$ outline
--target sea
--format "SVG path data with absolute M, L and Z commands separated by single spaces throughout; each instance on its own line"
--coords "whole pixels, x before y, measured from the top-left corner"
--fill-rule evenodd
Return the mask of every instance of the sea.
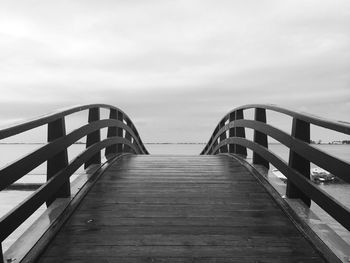
M 189 143 L 185 144 L 158 143 L 156 144 L 145 144 L 146 147 L 150 154 L 161 155 L 199 155 L 205 145 L 200 143 L 194 144 Z M 42 144 L 5 143 L 0 145 L 0 167 L 3 167 L 42 146 Z M 34 191 L 26 190 L 4 190 L 0 192 L 0 217 L 4 216 L 16 206 L 26 199 Z M 326 191 L 346 206 L 350 208 L 350 188 L 348 184 L 341 180 L 337 179 L 327 183 L 315 183 L 319 187 Z M 348 162 L 350 162 L 350 145 L 341 144 L 337 145 L 333 144 L 315 144 L 313 146 L 329 154 Z M 45 209 L 45 204 L 26 221 L 12 234 L 2 243 L 3 252 L 36 220 Z M 318 206 L 313 202 L 311 208 L 314 212 L 334 229 L 344 240 L 350 244 L 350 239 L 349 234 L 326 213 Z M 46 163 L 38 167 L 22 178 L 18 183 L 43 183 L 46 179 Z M 270 150 L 278 155 L 284 160 L 288 162 L 289 149 L 281 144 L 274 143 L 269 145 Z M 84 150 L 85 144 L 75 144 L 68 148 L 68 155 L 70 160 L 77 156 L 80 152 Z M 83 168 L 80 168 L 71 179 L 72 180 L 81 173 L 83 172 Z M 253 154 L 248 149 L 248 154 L 247 158 L 250 159 Z M 310 167 L 316 167 L 313 163 Z M 271 172 L 273 167 L 269 168 Z

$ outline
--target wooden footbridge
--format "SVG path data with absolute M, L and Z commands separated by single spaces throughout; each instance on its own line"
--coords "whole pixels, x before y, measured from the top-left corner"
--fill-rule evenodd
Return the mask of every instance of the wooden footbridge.
M 248 105 L 234 109 L 220 121 L 204 150 L 197 156 L 149 155 L 134 125 L 126 114 L 114 106 L 97 104 L 72 108 L 5 129 L 0 131 L 0 140 L 44 125 L 48 126 L 48 143 L 22 158 L 0 169 L 0 190 L 5 190 L 40 164 L 47 162 L 47 182 L 34 191 L 30 196 L 0 219 L 0 241 L 2 242 L 45 202 L 48 209 L 5 251 L 0 250 L 0 262 L 350 262 L 350 246 L 340 239 L 336 234 L 308 210 L 311 200 L 318 204 L 348 231 L 350 230 L 350 209 L 310 181 L 310 162 L 325 169 L 346 182 L 350 182 L 350 163 L 334 157 L 310 145 L 310 124 L 349 135 L 350 123 L 332 121 L 270 105 Z M 270 163 L 281 171 L 288 179 L 286 192 L 281 195 L 265 177 Z M 274 111 L 293 118 L 291 133 L 287 133 L 267 123 L 266 112 Z M 88 111 L 88 123 L 67 134 L 65 117 L 82 111 Z M 287 146 L 290 152 L 288 164 L 267 148 L 268 136 Z M 67 148 L 86 136 L 86 150 L 69 161 Z M 87 169 L 71 183 L 70 177 L 82 164 Z M 255 110 L 255 118 L 249 119 L 244 118 L 244 110 Z M 254 130 L 254 138 L 250 141 L 245 135 L 246 128 Z M 253 152 L 252 162 L 247 161 L 247 148 Z M 100 110 L 109 111 L 109 117 L 101 119 Z M 108 129 L 106 138 L 101 139 L 101 129 Z M 105 148 L 105 158 L 101 158 L 101 152 Z

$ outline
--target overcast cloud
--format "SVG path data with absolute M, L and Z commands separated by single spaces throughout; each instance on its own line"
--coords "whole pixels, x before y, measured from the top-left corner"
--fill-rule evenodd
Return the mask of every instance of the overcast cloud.
M 214 127 L 222 116 L 234 107 L 252 103 L 272 103 L 294 108 L 329 118 L 349 121 L 350 99 L 350 0 L 231 1 L 163 1 L 96 1 L 29 1 L 9 1 L 1 0 L 0 5 L 0 123 L 4 124 L 23 118 L 27 118 L 69 105 L 92 103 L 107 103 L 122 108 L 134 121 L 144 141 L 151 142 L 207 141 Z

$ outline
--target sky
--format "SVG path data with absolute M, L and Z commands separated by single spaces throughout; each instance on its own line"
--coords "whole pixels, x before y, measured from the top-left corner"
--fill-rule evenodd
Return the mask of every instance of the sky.
M 190 1 L 143 0 L 117 1 L 96 0 L 26 1 L 0 0 L 0 125 L 3 126 L 75 104 L 106 103 L 119 107 L 131 117 L 144 142 L 206 142 L 220 119 L 233 108 L 250 103 L 272 103 L 336 120 L 350 121 L 350 0 L 292 0 L 210 1 L 206 0 Z M 319 131 L 316 139 L 330 139 Z

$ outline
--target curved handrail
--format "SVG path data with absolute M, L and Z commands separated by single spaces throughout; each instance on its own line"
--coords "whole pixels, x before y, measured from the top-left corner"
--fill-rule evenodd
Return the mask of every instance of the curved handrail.
M 350 123 L 343 121 L 337 121 L 325 118 L 311 114 L 303 112 L 299 112 L 296 110 L 284 107 L 279 106 L 274 104 L 248 104 L 236 108 L 231 111 L 225 115 L 219 123 L 223 120 L 227 120 L 230 114 L 237 112 L 235 111 L 262 108 L 260 109 L 271 110 L 280 113 L 302 120 L 311 124 L 343 133 L 350 134 Z
M 310 162 L 311 162 L 349 183 L 350 179 L 349 173 L 350 169 L 350 163 L 340 159 L 310 145 L 310 124 L 346 134 L 350 136 L 350 123 L 329 120 L 316 116 L 287 109 L 274 105 L 252 104 L 239 107 L 231 111 L 223 117 L 215 128 L 213 133 L 207 144 L 200 154 L 213 154 L 224 153 L 239 154 L 247 157 L 247 147 L 253 151 L 253 164 L 259 164 L 269 168 L 269 162 L 283 173 L 287 178 L 287 196 L 291 198 L 300 198 L 308 205 L 314 201 L 346 228 L 350 231 L 350 209 L 346 207 L 336 200 L 326 192 L 312 184 L 310 180 Z M 291 135 L 273 126 L 266 123 L 266 109 L 293 117 L 292 129 Z M 288 164 L 278 156 L 269 150 L 267 140 L 268 136 L 278 141 L 290 149 Z M 255 109 L 255 115 L 254 120 L 250 120 L 244 119 L 244 110 Z M 245 128 L 254 129 L 254 137 L 252 141 L 245 138 Z
M 32 152 L 20 159 L 8 165 L 1 170 L 0 171 L 0 190 L 4 189 L 22 177 L 35 168 L 49 159 L 53 157 L 63 150 L 61 148 L 67 148 L 80 139 L 90 133 L 101 129 L 107 127 L 122 127 L 129 132 L 134 136 L 134 134 L 129 127 L 117 120 L 101 120 L 95 122 L 94 125 L 88 124 L 81 127 L 68 134 L 64 137 L 61 137 L 52 142 L 47 144 Z M 127 145 L 133 149 L 135 153 L 143 151 L 141 147 L 137 142 L 135 146 L 128 141 L 125 141 L 124 144 Z
M 7 237 L 22 223 L 40 207 L 45 201 L 49 195 L 53 193 L 58 191 L 69 177 L 84 163 L 84 159 L 92 156 L 97 151 L 101 150 L 109 145 L 113 143 L 126 143 L 126 139 L 122 138 L 110 138 L 102 141 L 98 144 L 91 146 L 85 151 L 72 160 L 66 168 L 57 173 L 38 189 L 32 194 L 3 217 L 0 221 L 0 240 L 3 240 Z
M 124 112 L 118 108 L 111 105 L 105 104 L 90 104 L 86 105 L 79 105 L 59 110 L 55 112 L 34 118 L 34 119 L 5 128 L 0 129 L 0 140 L 22 133 L 27 131 L 44 125 L 54 121 L 58 119 L 63 118 L 74 113 L 80 112 L 86 110 L 97 108 L 101 109 L 102 108 L 116 111 L 116 112 L 122 116 L 122 120 L 124 120 L 132 124 L 130 126 L 136 135 L 135 139 L 137 139 L 142 146 L 144 154 L 148 154 L 148 153 L 141 140 L 135 127 L 128 116 Z
M 47 161 L 47 182 L 38 189 L 25 200 L 0 219 L 0 243 L 10 234 L 45 202 L 49 205 L 58 197 L 70 197 L 70 187 L 69 178 L 81 165 L 85 164 L 85 168 L 93 164 L 101 164 L 101 150 L 106 149 L 105 155 L 107 159 L 112 158 L 118 154 L 125 153 L 148 154 L 148 153 L 134 125 L 128 116 L 121 110 L 113 106 L 105 104 L 89 104 L 91 105 L 76 106 L 36 118 L 35 119 L 0 130 L 0 140 L 19 134 L 44 125 L 48 126 L 48 143 L 30 153 L 18 160 L 11 163 L 0 170 L 0 191 L 8 187 L 13 183 L 43 163 Z M 88 124 L 79 127 L 66 135 L 65 122 L 65 117 L 74 113 L 79 112 L 89 110 Z M 68 164 L 68 159 L 67 148 L 72 145 L 85 136 L 86 136 L 86 149 Z M 108 119 L 100 119 L 100 108 L 108 109 L 110 112 Z M 100 137 L 100 129 L 107 128 L 107 138 L 102 141 Z

